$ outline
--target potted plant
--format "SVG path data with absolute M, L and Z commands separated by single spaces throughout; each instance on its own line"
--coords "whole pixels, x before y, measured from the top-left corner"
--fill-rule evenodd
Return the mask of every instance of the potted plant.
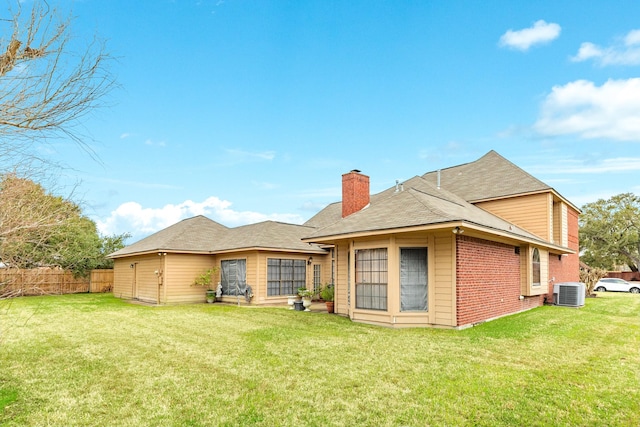
M 325 302 L 327 309 L 328 313 L 334 313 L 334 295 L 335 289 L 333 284 L 325 284 L 322 288 L 320 292 L 320 296 Z
M 208 269 L 204 272 L 197 276 L 194 282 L 194 286 L 199 286 L 206 287 L 206 299 L 207 303 L 211 303 L 215 302 L 216 298 L 216 290 L 212 286 L 212 281 L 213 277 L 218 270 L 218 267 L 213 267 Z
M 289 306 L 289 309 L 292 310 L 294 309 L 294 304 L 297 298 L 297 296 L 291 295 L 287 297 L 287 302 Z
M 305 309 L 304 311 L 312 311 L 308 308 L 311 306 L 311 300 L 314 294 L 313 291 L 311 291 L 305 288 L 299 288 L 298 293 L 298 294 L 302 299 L 303 305 Z

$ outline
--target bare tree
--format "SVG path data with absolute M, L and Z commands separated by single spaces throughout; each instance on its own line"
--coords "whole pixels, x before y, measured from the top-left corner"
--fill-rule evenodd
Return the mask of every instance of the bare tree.
M 26 262 L 14 258 L 13 253 L 19 254 L 22 259 L 28 258 L 29 254 L 25 255 L 23 250 L 19 251 L 11 250 L 18 246 L 40 247 L 43 241 L 48 238 L 52 230 L 62 226 L 69 217 L 79 209 L 69 201 L 61 198 L 48 195 L 42 187 L 28 179 L 20 178 L 13 174 L 1 176 L 0 183 L 0 260 L 7 266 L 22 266 Z
M 579 274 L 581 282 L 585 283 L 585 288 L 586 296 L 590 296 L 594 295 L 593 290 L 597 282 L 602 278 L 607 276 L 607 270 L 600 268 L 591 268 L 586 266 L 580 268 Z
M 93 156 L 93 152 L 80 133 L 81 119 L 98 107 L 102 106 L 103 98 L 115 85 L 115 81 L 107 66 L 111 58 L 105 51 L 104 45 L 95 39 L 79 52 L 73 50 L 70 29 L 71 19 L 59 19 L 57 10 L 50 8 L 46 1 L 40 3 L 36 1 L 28 14 L 22 7 L 17 1 L 17 12 L 9 12 L 10 16 L 0 20 L 0 153 L 5 165 L 13 169 L 22 162 L 48 161 L 38 155 L 34 148 L 34 141 L 46 141 L 51 138 L 69 137 Z

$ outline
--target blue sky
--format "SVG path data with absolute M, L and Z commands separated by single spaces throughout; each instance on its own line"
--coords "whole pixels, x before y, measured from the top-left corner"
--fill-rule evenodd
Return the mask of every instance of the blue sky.
M 640 192 L 640 3 L 628 1 L 587 2 L 581 1 L 331 1 L 153 0 L 130 1 L 79 0 L 61 3 L 62 10 L 74 10 L 73 33 L 81 40 L 96 32 L 107 41 L 108 50 L 119 59 L 112 66 L 121 88 L 108 97 L 112 106 L 98 111 L 84 122 L 100 164 L 70 142 L 58 141 L 51 156 L 69 165 L 61 181 L 80 184 L 74 193 L 82 198 L 85 210 L 105 234 L 131 232 L 132 242 L 182 219 L 201 213 L 229 227 L 269 219 L 301 224 L 327 204 L 341 199 L 341 175 L 355 168 L 370 176 L 372 193 L 428 171 L 473 161 L 492 149 L 551 186 L 577 206 L 624 192 Z

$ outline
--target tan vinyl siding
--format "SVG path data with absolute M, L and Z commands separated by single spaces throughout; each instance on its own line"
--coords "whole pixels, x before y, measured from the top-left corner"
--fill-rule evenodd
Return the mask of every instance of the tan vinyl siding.
M 535 295 L 540 295 L 545 294 L 549 292 L 549 252 L 546 250 L 540 250 L 541 266 L 541 283 L 539 288 L 532 293 Z
M 547 198 L 548 213 L 547 228 L 548 228 L 547 239 L 549 241 L 554 241 L 554 214 L 553 209 L 554 211 L 553 195 L 550 193 L 548 193 Z
M 348 284 L 348 258 L 349 246 L 347 242 L 341 242 L 335 246 L 335 273 L 336 285 L 334 297 L 334 311 L 339 314 L 347 315 L 349 314 L 348 291 L 349 293 Z
M 552 218 L 553 226 L 553 242 L 558 245 L 568 247 L 568 208 L 567 204 L 559 199 L 555 199 L 553 202 L 553 214 Z
M 561 230 L 560 245 L 567 247 L 569 246 L 568 237 L 568 208 L 566 204 L 562 202 L 561 207 L 561 213 L 560 217 L 561 225 Z
M 266 262 L 261 262 L 261 254 L 256 251 L 252 251 L 250 252 L 245 252 L 246 264 L 246 277 L 247 285 L 251 286 L 254 297 L 254 302 L 259 302 L 261 297 L 266 295 Z M 264 270 L 264 280 L 259 280 L 258 272 Z
M 440 325 L 444 325 L 455 326 L 456 318 L 455 309 L 455 236 L 451 233 L 446 234 L 438 234 L 434 240 L 433 261 L 430 265 L 435 272 L 434 277 L 434 285 L 428 294 L 434 299 L 434 303 L 429 305 L 434 309 L 433 323 Z
M 193 284 L 197 276 L 216 265 L 215 258 L 210 255 L 176 254 L 171 254 L 164 255 L 164 269 L 161 302 L 170 304 L 179 303 L 205 303 L 205 294 L 207 287 L 195 286 Z M 220 279 L 219 271 L 212 278 L 212 289 L 215 289 Z
M 448 327 L 455 327 L 455 252 L 454 235 L 449 231 L 436 233 L 418 232 L 410 233 L 392 234 L 385 237 L 365 238 L 352 241 L 335 241 L 336 280 L 335 307 L 337 313 L 347 315 L 353 320 L 367 323 L 397 327 L 438 325 Z M 355 308 L 355 250 L 385 248 L 387 252 L 387 310 L 379 310 L 359 309 Z M 400 252 L 402 248 L 427 248 L 427 267 L 428 305 L 426 311 L 400 311 Z M 330 269 L 330 257 L 327 262 Z M 348 259 L 351 265 L 349 269 Z
M 148 255 L 129 257 L 122 259 L 116 259 L 114 265 L 114 286 L 113 291 L 115 296 L 123 298 L 134 299 L 157 304 L 160 291 L 159 282 L 159 276 L 154 272 L 162 270 L 161 257 L 156 254 Z
M 528 246 L 520 246 L 520 272 L 521 294 L 524 295 L 529 295 L 529 292 L 531 280 L 529 279 L 532 275 L 532 265 L 529 261 L 530 252 Z
M 533 271 L 532 267 L 533 251 L 533 247 L 521 247 L 520 257 L 521 273 L 521 294 L 527 296 L 532 296 L 545 294 L 549 292 L 549 251 L 538 248 L 540 256 L 540 286 L 533 286 Z
M 551 226 L 551 209 L 552 197 L 550 193 L 543 193 L 477 203 L 476 206 L 486 210 L 546 240 L 550 240 L 552 231 Z
M 213 266 L 220 268 L 222 260 L 241 259 L 246 260 L 246 279 L 254 295 L 251 304 L 283 304 L 287 302 L 287 295 L 267 297 L 267 259 L 271 258 L 304 260 L 307 266 L 306 275 L 307 288 L 311 289 L 313 278 L 313 264 L 322 265 L 322 283 L 330 282 L 331 266 L 329 255 L 314 254 L 312 265 L 307 264 L 310 254 L 252 250 L 221 255 L 166 253 L 119 258 L 114 261 L 114 284 L 113 291 L 115 296 L 128 299 L 138 299 L 149 302 L 174 304 L 183 303 L 199 303 L 205 301 L 206 287 L 192 286 L 197 276 Z M 215 290 L 221 278 L 219 269 L 213 278 L 211 288 Z M 235 296 L 223 296 L 223 301 L 235 302 L 239 299 Z
M 130 267 L 132 260 L 128 258 L 122 259 L 114 259 L 114 272 L 113 293 L 115 297 L 127 299 L 133 298 L 133 291 L 134 269 Z

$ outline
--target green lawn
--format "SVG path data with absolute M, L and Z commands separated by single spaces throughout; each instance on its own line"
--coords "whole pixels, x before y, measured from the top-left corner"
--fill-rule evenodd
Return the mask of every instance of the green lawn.
M 152 307 L 133 305 L 103 294 L 23 298 L 0 303 L 0 425 L 199 426 L 285 425 L 296 426 L 454 426 L 545 425 L 640 426 L 640 295 L 603 293 L 596 299 L 588 299 L 584 308 L 543 307 L 461 331 L 426 329 L 395 330 L 353 323 L 336 315 L 290 311 L 285 308 L 259 308 L 212 305 Z

